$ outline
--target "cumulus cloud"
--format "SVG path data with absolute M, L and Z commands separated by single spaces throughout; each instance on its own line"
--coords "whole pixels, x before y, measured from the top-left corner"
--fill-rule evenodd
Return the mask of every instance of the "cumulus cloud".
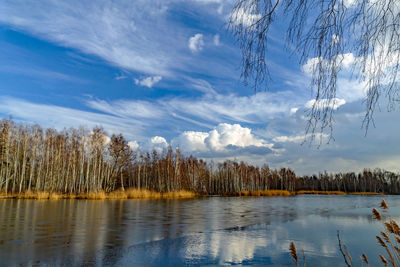
M 203 34 L 198 33 L 193 36 L 189 38 L 188 45 L 189 48 L 193 53 L 198 52 L 202 50 L 204 45 Z
M 162 76 L 154 76 L 150 77 L 147 77 L 143 79 L 139 80 L 140 79 L 134 79 L 135 84 L 137 85 L 144 86 L 150 88 L 152 88 L 154 85 L 162 80 Z
M 136 141 L 130 141 L 129 140 L 128 145 L 133 151 L 138 150 L 140 146 L 139 145 Z
M 165 138 L 159 136 L 155 136 L 151 138 L 151 143 L 154 144 L 160 144 L 166 146 L 168 145 L 168 143 Z
M 160 136 L 155 136 L 151 138 L 149 143 L 149 147 L 151 150 L 155 150 L 160 153 L 169 146 L 169 145 L 165 138 Z
M 252 151 L 254 153 L 270 153 L 273 146 L 265 140 L 255 136 L 250 128 L 244 127 L 238 124 L 221 123 L 216 127 L 208 132 L 185 131 L 173 140 L 173 144 L 181 147 L 183 151 L 192 152 L 209 152 L 215 155 L 228 152 L 238 153 L 239 152 L 243 153 Z
M 254 146 L 259 147 L 272 147 L 272 145 L 267 143 L 265 140 L 255 137 L 252 133 L 250 128 L 243 127 L 238 124 L 220 123 L 216 128 L 209 132 L 209 136 L 208 136 L 205 141 L 210 149 L 218 151 L 218 150 L 222 150 L 229 145 L 240 147 Z
M 184 151 L 192 152 L 195 151 L 203 152 L 208 150 L 205 140 L 209 135 L 210 134 L 206 132 L 186 131 L 173 140 L 174 145 L 178 146 Z

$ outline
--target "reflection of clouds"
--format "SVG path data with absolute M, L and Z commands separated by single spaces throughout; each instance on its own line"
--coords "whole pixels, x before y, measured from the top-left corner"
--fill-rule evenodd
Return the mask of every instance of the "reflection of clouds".
M 211 251 L 212 258 L 215 259 L 218 257 L 221 244 L 221 235 L 216 234 L 212 234 L 211 237 L 210 247 Z
M 224 235 L 222 240 L 223 240 L 222 246 L 219 246 L 218 251 L 213 254 L 219 254 L 219 259 L 220 263 L 242 263 L 244 260 L 248 260 L 254 258 L 255 250 L 260 247 L 265 247 L 267 244 L 267 239 L 259 236 L 257 237 L 252 236 L 245 233 L 236 233 L 233 235 Z
M 192 236 L 185 242 L 186 246 L 183 254 L 185 258 L 211 258 L 220 264 L 231 263 L 237 264 L 247 260 L 252 260 L 255 256 L 255 252 L 259 249 L 264 250 L 269 243 L 269 239 L 265 238 L 265 236 L 253 231 L 215 231 L 208 234 Z
M 320 248 L 323 255 L 328 256 L 332 256 L 337 255 L 337 244 L 331 240 L 325 239 L 326 240 L 321 240 L 323 241 L 321 246 Z
M 206 237 L 205 235 L 201 235 L 197 237 L 192 239 L 194 242 L 184 248 L 184 257 L 188 259 L 193 258 L 197 258 L 202 256 L 207 255 L 208 251 L 207 250 L 207 244 Z

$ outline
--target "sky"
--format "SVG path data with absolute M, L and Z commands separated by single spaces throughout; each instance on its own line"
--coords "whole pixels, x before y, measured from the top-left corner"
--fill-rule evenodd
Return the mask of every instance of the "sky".
M 240 77 L 241 52 L 231 32 L 225 27 L 235 1 L 231 0 L 124 0 L 106 1 L 72 0 L 68 1 L 52 0 L 35 1 L 3 0 L 0 6 L 0 117 L 11 117 L 20 123 L 34 123 L 58 129 L 83 126 L 89 129 L 96 126 L 103 126 L 108 135 L 122 133 L 135 150 L 147 151 L 154 149 L 161 150 L 169 146 L 178 147 L 186 154 L 218 162 L 226 159 L 243 161 L 260 166 L 266 164 L 274 168 L 289 167 L 299 174 L 310 174 L 322 171 L 334 172 L 353 171 L 378 167 L 393 171 L 399 171 L 400 143 L 397 111 L 387 112 L 385 104 L 375 113 L 375 127 L 370 127 L 367 136 L 363 127 L 365 86 L 352 78 L 350 69 L 356 58 L 350 53 L 345 54 L 343 70 L 339 77 L 333 140 L 328 143 L 327 133 L 322 135 L 322 142 L 303 144 L 308 111 L 313 99 L 309 84 L 313 58 L 301 66 L 295 52 L 285 47 L 285 29 L 276 26 L 271 30 L 268 63 L 272 77 L 266 89 L 255 92 L 251 87 L 244 85 Z M 258 14 L 245 14 L 248 19 L 237 23 L 247 23 Z

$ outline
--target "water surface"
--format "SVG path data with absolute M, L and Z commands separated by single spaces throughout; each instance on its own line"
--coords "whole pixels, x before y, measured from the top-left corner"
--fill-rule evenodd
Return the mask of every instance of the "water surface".
M 342 240 L 348 247 L 357 267 L 360 263 L 359 256 L 363 253 L 367 254 L 373 266 L 378 265 L 378 253 L 385 253 L 377 244 L 375 237 L 382 229 L 382 224 L 371 219 L 371 208 L 379 206 L 382 196 L 302 196 L 290 197 L 215 197 L 181 200 L 0 200 L 0 266 L 26 265 L 45 266 L 144 266 L 220 265 L 294 266 L 288 254 L 289 243 L 294 240 L 299 250 L 304 249 L 308 266 L 331 266 L 335 264 L 343 265 L 343 259 L 339 252 L 336 231 L 340 230 Z M 390 216 L 400 222 L 400 196 L 384 196 L 390 207 Z

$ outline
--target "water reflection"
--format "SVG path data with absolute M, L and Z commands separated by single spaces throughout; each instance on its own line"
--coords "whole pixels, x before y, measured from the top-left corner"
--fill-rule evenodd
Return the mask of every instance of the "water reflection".
M 290 241 L 294 240 L 297 246 L 304 249 L 309 265 L 328 266 L 342 261 L 337 249 L 336 230 L 341 230 L 342 239 L 347 244 L 354 259 L 366 252 L 373 264 L 378 262 L 377 256 L 380 248 L 376 246 L 375 237 L 382 227 L 370 218 L 370 210 L 378 205 L 382 197 L 340 196 L 299 196 L 290 198 L 225 198 L 219 197 L 185 200 L 117 200 L 113 201 L 73 200 L 44 201 L 26 200 L 0 200 L 0 266 L 7 266 L 15 264 L 30 265 L 97 265 L 101 266 L 164 265 L 211 265 L 238 264 L 269 265 L 273 266 L 292 265 L 287 252 Z M 397 219 L 400 214 L 400 198 L 396 196 L 385 197 L 390 205 L 390 213 Z

